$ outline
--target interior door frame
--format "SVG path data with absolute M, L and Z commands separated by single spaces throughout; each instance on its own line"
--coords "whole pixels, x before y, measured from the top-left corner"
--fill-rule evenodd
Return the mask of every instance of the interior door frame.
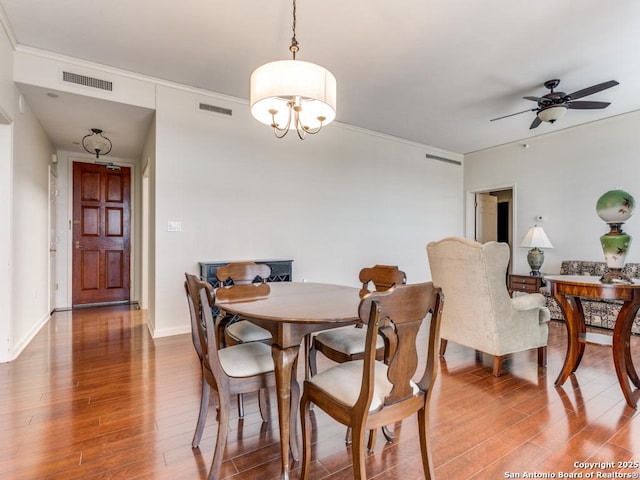
M 130 216 L 131 220 L 130 231 L 130 284 L 129 293 L 130 303 L 136 303 L 138 300 L 135 294 L 138 277 L 135 275 L 137 258 L 138 257 L 136 245 L 137 237 L 137 217 L 136 213 L 137 205 L 138 186 L 135 181 L 137 168 L 136 164 L 114 159 L 104 160 L 113 163 L 113 165 L 130 168 L 131 204 L 131 209 Z M 68 226 L 66 247 L 67 253 L 67 293 L 66 304 L 71 307 L 72 306 L 73 284 L 73 238 L 72 231 L 73 209 L 73 163 L 88 163 L 92 164 L 96 161 L 90 158 L 69 156 L 67 166 L 67 212 Z
M 48 168 L 49 188 L 49 214 L 48 218 L 49 250 L 48 275 L 49 281 L 49 300 L 48 311 L 51 313 L 56 310 L 58 302 L 57 296 L 58 292 L 57 259 L 58 238 L 57 225 L 57 214 L 58 204 L 57 199 L 59 195 L 59 189 L 57 183 L 59 177 L 54 165 L 50 164 Z
M 512 190 L 512 204 L 511 208 L 512 212 L 512 219 L 510 227 L 510 237 L 512 240 L 510 247 L 510 257 L 509 270 L 511 271 L 515 263 L 517 242 L 516 234 L 517 230 L 517 183 L 510 184 L 502 184 L 478 188 L 466 191 L 465 196 L 465 238 L 475 240 L 475 198 L 476 194 L 494 192 L 492 191 L 508 190 Z

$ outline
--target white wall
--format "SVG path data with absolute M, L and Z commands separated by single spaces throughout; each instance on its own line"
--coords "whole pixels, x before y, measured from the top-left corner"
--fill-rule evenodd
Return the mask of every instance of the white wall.
M 5 227 L 0 230 L 0 362 L 11 360 L 12 332 L 12 294 L 13 290 L 12 277 L 12 203 L 12 172 L 13 168 L 12 151 L 13 125 L 0 125 L 0 223 Z
M 514 273 L 525 273 L 529 271 L 526 259 L 527 249 L 518 247 L 529 227 L 535 223 L 535 216 L 541 215 L 547 218 L 541 224 L 555 248 L 546 251 L 543 272 L 558 273 L 562 259 L 605 261 L 598 238 L 609 230 L 595 212 L 596 200 L 605 192 L 618 186 L 630 193 L 640 202 L 640 169 L 639 165 L 640 139 L 640 111 L 605 120 L 544 135 L 526 140 L 529 148 L 523 148 L 523 142 L 516 142 L 464 156 L 464 188 L 467 193 L 498 185 L 515 184 L 515 217 L 516 227 Z M 636 213 L 624 226 L 625 231 L 634 237 L 627 261 L 640 262 L 640 213 Z
M 4 23 L 0 21 L 0 182 L 0 225 L 4 226 L 0 231 L 0 362 L 8 361 L 11 357 L 12 334 L 11 329 L 12 307 L 11 241 L 12 186 L 13 127 L 10 123 L 13 116 L 13 48 L 8 33 L 4 28 Z
M 12 237 L 12 283 L 15 287 L 12 293 L 12 337 L 11 355 L 14 359 L 49 317 L 48 307 L 49 287 L 48 269 L 49 257 L 48 228 L 49 196 L 48 165 L 54 148 L 25 100 L 23 110 L 15 109 L 13 136 L 12 221 L 11 227 Z M 18 102 L 19 92 L 15 89 L 13 101 Z
M 293 279 L 356 285 L 360 268 L 377 263 L 396 264 L 407 273 L 409 283 L 429 279 L 425 246 L 426 242 L 462 232 L 462 167 L 425 158 L 425 153 L 460 158 L 452 154 L 338 125 L 330 125 L 317 135 L 300 142 L 293 132 L 286 139 L 276 140 L 269 128 L 251 119 L 246 103 L 199 96 L 195 93 L 159 86 L 157 90 L 155 193 L 156 221 L 155 336 L 188 331 L 188 317 L 182 287 L 185 271 L 198 273 L 198 261 L 281 258 L 293 260 Z M 231 118 L 197 111 L 197 100 L 234 110 Z M 182 232 L 167 232 L 167 221 L 181 221 Z

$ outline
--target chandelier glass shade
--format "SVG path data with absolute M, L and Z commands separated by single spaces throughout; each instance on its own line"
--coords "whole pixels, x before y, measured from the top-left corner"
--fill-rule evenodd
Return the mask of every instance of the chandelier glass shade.
M 541 120 L 545 122 L 553 123 L 557 120 L 561 118 L 566 112 L 568 108 L 564 105 L 557 105 L 544 108 L 538 112 L 537 116 Z
M 277 138 L 282 138 L 291 130 L 296 130 L 298 135 L 303 140 L 307 134 L 315 134 L 324 126 L 332 122 L 336 115 L 336 79 L 326 68 L 312 63 L 296 60 L 296 54 L 299 50 L 299 45 L 296 39 L 296 0 L 293 0 L 293 35 L 289 49 L 294 59 L 270 62 L 259 67 L 252 73 L 250 83 L 250 107 L 252 116 L 257 120 L 272 127 Z
M 85 150 L 91 154 L 95 154 L 97 160 L 101 155 L 106 155 L 112 150 L 112 141 L 103 135 L 102 129 L 92 128 L 91 133 L 84 136 L 82 140 L 82 145 Z

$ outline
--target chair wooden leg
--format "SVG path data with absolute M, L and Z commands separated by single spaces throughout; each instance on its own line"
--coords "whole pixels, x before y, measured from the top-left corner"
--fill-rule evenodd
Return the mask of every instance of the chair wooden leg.
M 228 432 L 230 404 L 230 398 L 227 396 L 220 395 L 219 404 L 219 410 L 218 429 L 217 436 L 212 463 L 209 471 L 208 480 L 215 480 L 219 479 L 220 470 L 222 462 L 226 444 Z
M 354 476 L 354 480 L 361 480 L 366 479 L 366 472 L 365 459 L 366 453 L 364 449 L 365 447 L 365 437 L 367 433 L 363 424 L 358 425 L 356 424 L 352 430 L 352 456 Z
M 196 429 L 192 441 L 192 447 L 195 448 L 199 446 L 203 432 L 206 421 L 207 414 L 210 397 L 210 386 L 206 380 L 203 375 L 202 379 L 201 400 L 199 412 Z
M 347 427 L 347 430 L 345 436 L 345 444 L 347 445 L 351 445 L 352 441 L 352 429 L 351 427 Z
M 263 422 L 267 422 L 270 418 L 270 410 L 268 402 L 269 397 L 269 393 L 268 389 L 260 389 L 258 393 L 258 399 L 259 409 Z
M 376 442 L 377 438 L 377 433 L 376 429 L 372 429 L 368 431 L 370 432 L 369 433 L 367 445 L 367 450 L 370 451 L 374 451 Z
M 239 419 L 243 419 L 244 417 L 243 395 L 244 394 L 239 394 L 237 395 L 237 399 L 238 415 Z
M 419 438 L 421 451 L 422 455 L 423 469 L 425 480 L 435 480 L 434 468 L 429 439 L 429 425 L 428 410 L 422 409 L 418 411 Z
M 501 373 L 503 361 L 504 356 L 494 356 L 493 367 L 493 376 L 495 377 L 499 377 Z
M 307 349 L 306 356 L 306 360 L 305 379 L 309 379 L 312 375 L 313 376 L 317 374 L 317 365 L 316 361 L 317 351 L 313 346 L 313 340 L 310 334 L 305 337 L 305 346 Z M 308 346 L 306 345 L 308 341 Z
M 300 410 L 302 431 L 302 451 L 301 480 L 305 480 L 309 478 L 311 457 L 311 432 L 312 428 L 310 416 L 310 403 L 307 396 L 303 395 L 300 406 Z
M 388 426 L 383 426 L 382 428 L 382 432 L 384 436 L 388 443 L 393 443 L 393 442 L 395 438 L 395 432 L 391 431 Z
M 448 341 L 445 339 L 441 339 L 440 342 L 440 347 L 439 354 L 440 356 L 444 356 L 446 351 Z
M 546 367 L 547 363 L 547 346 L 541 346 L 543 347 L 539 347 L 537 352 L 538 356 L 538 366 L 542 367 Z

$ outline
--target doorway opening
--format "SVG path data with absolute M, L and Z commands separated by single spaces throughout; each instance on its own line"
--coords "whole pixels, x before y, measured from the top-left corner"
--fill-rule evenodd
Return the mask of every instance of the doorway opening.
M 515 185 L 505 186 L 479 190 L 467 193 L 467 223 L 466 228 L 467 236 L 481 243 L 492 241 L 507 243 L 510 248 L 510 255 L 509 272 L 513 263 L 515 222 L 514 218 L 515 206 Z

